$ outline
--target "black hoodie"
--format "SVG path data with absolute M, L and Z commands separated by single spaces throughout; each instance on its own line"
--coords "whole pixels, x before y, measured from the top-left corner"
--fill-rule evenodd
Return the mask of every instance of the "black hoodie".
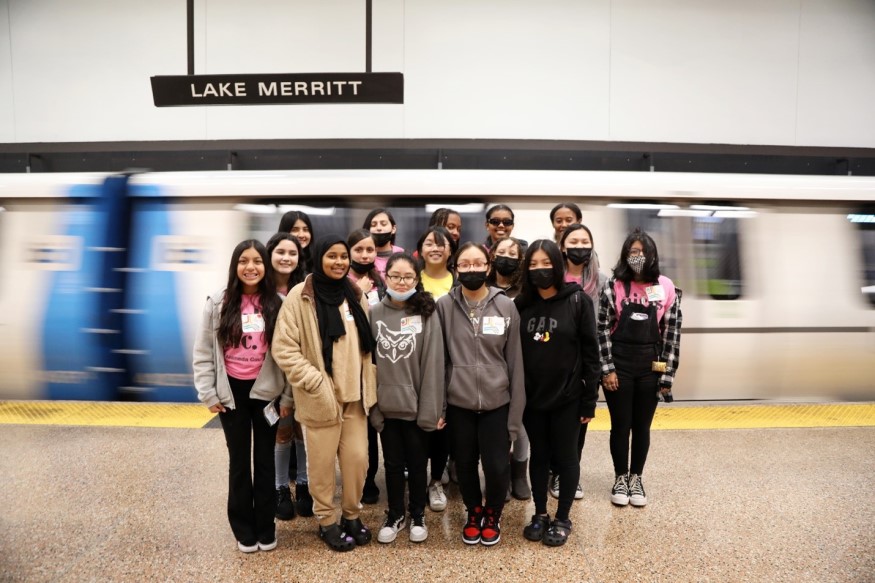
M 592 301 L 576 284 L 566 285 L 553 297 L 544 300 L 539 294 L 530 305 L 523 307 L 520 313 L 520 330 L 525 374 L 526 406 L 539 411 L 553 410 L 560 407 L 577 406 L 581 417 L 594 418 L 600 372 L 599 350 Z M 520 308 L 519 297 L 516 303 Z

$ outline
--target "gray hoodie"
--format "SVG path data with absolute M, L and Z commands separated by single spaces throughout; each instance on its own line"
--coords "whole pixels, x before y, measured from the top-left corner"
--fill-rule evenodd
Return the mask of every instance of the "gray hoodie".
M 457 287 L 437 301 L 437 311 L 442 324 L 447 355 L 447 404 L 474 411 L 491 411 L 509 403 L 508 428 L 511 440 L 516 440 L 522 427 L 522 416 L 525 405 L 525 394 L 523 362 L 519 332 L 520 318 L 513 301 L 497 288 L 490 287 L 476 330 L 468 317 L 468 309 L 464 304 L 461 287 Z
M 428 318 L 408 314 L 387 296 L 378 304 L 371 307 L 370 316 L 371 328 L 377 343 L 376 355 L 377 373 L 377 404 L 370 410 L 370 422 L 378 431 L 382 431 L 385 418 L 416 421 L 418 426 L 426 431 L 435 431 L 438 420 L 444 415 L 445 395 L 444 346 L 439 317 L 434 313 Z

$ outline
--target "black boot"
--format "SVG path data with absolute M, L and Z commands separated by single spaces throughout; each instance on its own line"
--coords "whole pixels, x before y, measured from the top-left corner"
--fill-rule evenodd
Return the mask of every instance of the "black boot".
M 278 520 L 292 520 L 295 516 L 295 506 L 292 500 L 289 486 L 282 486 L 276 489 L 277 495 L 277 502 L 275 515 Z
M 373 478 L 367 478 L 365 482 L 361 499 L 361 504 L 376 504 L 379 500 L 380 491 Z
M 309 492 L 308 484 L 296 484 L 296 497 L 295 508 L 299 516 L 304 517 L 311 517 L 314 515 L 313 508 L 313 500 Z
M 527 477 L 528 471 L 528 459 L 521 461 L 511 460 L 511 492 L 514 498 L 521 500 L 528 500 L 531 496 L 531 489 L 529 485 Z

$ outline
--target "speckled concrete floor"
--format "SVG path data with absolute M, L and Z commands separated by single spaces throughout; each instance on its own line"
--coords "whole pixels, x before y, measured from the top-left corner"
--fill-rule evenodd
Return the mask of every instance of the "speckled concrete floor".
M 573 507 L 574 532 L 566 547 L 552 549 L 524 540 L 520 531 L 534 508 L 531 502 L 512 501 L 504 512 L 502 542 L 494 548 L 468 547 L 459 540 L 463 512 L 458 491 L 451 485 L 449 510 L 441 514 L 427 513 L 429 540 L 419 545 L 408 542 L 405 531 L 393 545 L 373 544 L 346 554 L 331 553 L 317 537 L 314 519 L 298 519 L 278 524 L 279 547 L 271 553 L 239 554 L 225 516 L 227 457 L 221 430 L 0 426 L 0 578 L 4 581 L 433 581 L 875 581 L 875 511 L 870 499 L 875 478 L 875 428 L 703 431 L 655 431 L 645 479 L 650 505 L 643 509 L 613 507 L 608 500 L 612 477 L 606 432 L 590 433 L 582 464 L 585 499 Z M 362 519 L 375 530 L 384 514 L 384 495 L 379 506 L 367 506 Z

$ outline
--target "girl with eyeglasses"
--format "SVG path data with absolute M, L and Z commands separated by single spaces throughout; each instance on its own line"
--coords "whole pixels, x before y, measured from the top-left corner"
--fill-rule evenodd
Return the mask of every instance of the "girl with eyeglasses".
M 371 542 L 371 533 L 360 520 L 361 500 L 367 467 L 367 413 L 376 401 L 376 375 L 372 357 L 375 345 L 367 316 L 368 302 L 361 289 L 346 277 L 349 267 L 349 248 L 344 238 L 329 235 L 314 242 L 314 272 L 290 292 L 278 315 L 272 350 L 274 358 L 288 378 L 291 388 L 282 393 L 280 415 L 289 415 L 294 404 L 294 415 L 304 428 L 310 493 L 314 499 L 314 510 L 319 523 L 319 537 L 334 551 L 348 551 Z M 341 477 L 341 523 L 337 524 L 334 503 L 335 485 L 335 466 L 339 462 Z
M 421 236 L 417 244 L 417 252 L 424 267 L 421 272 L 420 279 L 423 290 L 428 293 L 436 300 L 447 294 L 456 283 L 453 274 L 448 267 L 452 245 L 450 233 L 444 227 L 432 226 Z M 435 512 L 441 512 L 447 507 L 447 499 L 443 487 L 450 480 L 447 472 L 449 456 L 449 444 L 446 432 L 433 432 L 428 435 L 428 448 L 431 477 L 428 487 L 429 508 Z
M 680 307 L 681 292 L 668 277 L 661 274 L 656 244 L 647 233 L 636 228 L 624 241 L 614 274 L 601 291 L 597 326 L 601 353 L 602 383 L 611 419 L 610 448 L 615 474 L 615 481 L 611 493 L 612 504 L 621 505 L 646 506 L 647 499 L 641 478 L 650 445 L 650 428 L 659 400 L 671 401 L 671 389 L 679 362 L 679 350 L 682 315 Z
M 377 253 L 375 260 L 375 266 L 377 271 L 381 277 L 385 277 L 385 267 L 389 257 L 394 253 L 405 251 L 401 247 L 394 245 L 397 231 L 396 221 L 390 211 L 384 208 L 376 208 L 369 212 L 363 223 L 362 228 L 370 231 L 376 247 Z
M 277 544 L 275 524 L 274 451 L 277 428 L 266 419 L 265 410 L 283 391 L 286 384 L 282 372 L 273 359 L 270 348 L 281 300 L 277 294 L 269 256 L 264 245 L 255 240 L 244 240 L 236 246 L 231 256 L 226 287 L 208 296 L 193 351 L 194 384 L 200 401 L 219 416 L 229 454 L 229 477 L 227 503 L 227 516 L 239 550 L 245 553 L 273 550 Z
M 521 337 L 525 369 L 526 404 L 524 422 L 531 444 L 531 480 L 536 512 L 523 532 L 525 538 L 552 546 L 565 544 L 573 526 L 569 515 L 580 473 L 580 467 L 576 449 L 578 434 L 594 417 L 600 373 L 599 352 L 592 301 L 575 283 L 567 283 L 564 279 L 564 261 L 557 245 L 552 241 L 542 239 L 534 242 L 527 252 L 524 261 L 526 269 L 522 293 L 515 300 L 521 319 Z M 559 477 L 560 490 L 555 518 L 551 521 L 547 511 L 548 471 L 551 464 L 555 465 L 555 474 Z
M 510 477 L 508 452 L 511 444 L 519 435 L 525 399 L 519 331 L 519 316 L 512 300 L 499 290 L 485 285 L 490 266 L 488 253 L 481 245 L 469 242 L 462 245 L 456 255 L 454 264 L 460 285 L 437 301 L 437 311 L 442 325 L 447 363 L 446 419 L 452 456 L 455 460 L 460 489 L 468 516 L 461 536 L 466 544 L 494 545 L 500 541 L 500 521 Z M 482 464 L 485 480 L 485 499 L 479 483 L 478 461 Z
M 422 543 L 429 536 L 424 515 L 427 499 L 427 481 L 428 437 L 444 427 L 444 356 L 443 337 L 438 318 L 434 317 L 435 303 L 430 294 L 423 289 L 420 279 L 421 271 L 417 261 L 407 253 L 392 254 L 387 263 L 387 296 L 370 311 L 371 331 L 376 339 L 377 380 L 377 403 L 370 413 L 371 424 L 380 434 L 383 452 L 388 502 L 387 519 L 378 534 L 378 542 L 389 543 L 395 540 L 399 531 L 407 526 L 404 504 L 405 468 L 408 472 L 407 482 L 409 493 L 409 540 Z
M 510 237 L 514 227 L 515 221 L 514 214 L 510 207 L 503 204 L 498 204 L 489 208 L 486 213 L 486 223 L 487 237 L 484 243 L 485 249 L 490 250 L 497 240 L 503 238 Z M 524 253 L 528 244 L 525 240 L 518 239 Z

